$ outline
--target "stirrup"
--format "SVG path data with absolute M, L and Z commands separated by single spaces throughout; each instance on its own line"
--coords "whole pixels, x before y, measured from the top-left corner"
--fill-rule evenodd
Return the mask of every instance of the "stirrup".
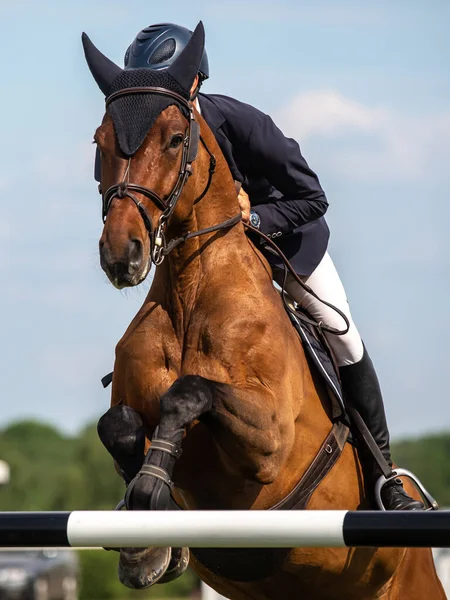
M 117 505 L 114 509 L 114 511 L 119 511 L 124 509 L 125 507 L 126 509 L 126 504 L 124 499 L 122 499 Z
M 426 489 L 419 479 L 413 473 L 406 469 L 398 468 L 388 477 L 381 475 L 375 485 L 375 499 L 380 510 L 386 511 L 381 498 L 381 490 L 386 484 L 400 476 L 403 476 L 409 478 L 419 492 L 424 503 L 426 511 L 439 510 L 439 506 L 437 502 Z

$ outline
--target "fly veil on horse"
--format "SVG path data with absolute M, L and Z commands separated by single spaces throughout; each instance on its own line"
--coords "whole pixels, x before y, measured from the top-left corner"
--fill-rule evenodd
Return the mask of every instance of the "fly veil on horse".
M 296 505 L 310 509 L 354 509 L 365 506 L 361 472 L 354 448 L 345 442 L 347 429 L 342 420 L 332 423 L 333 409 L 321 382 L 310 370 L 298 334 L 292 326 L 273 283 L 268 263 L 244 233 L 233 179 L 210 129 L 188 100 L 205 44 L 203 26 L 199 24 L 186 48 L 168 70 L 122 70 L 103 55 L 83 36 L 86 57 L 93 75 L 106 98 L 107 112 L 94 138 L 101 152 L 104 229 L 100 242 L 101 265 L 116 288 L 135 285 L 144 280 L 153 261 L 157 266 L 151 289 L 142 306 L 118 344 L 114 369 L 111 408 L 99 421 L 99 433 L 127 484 L 126 502 L 128 510 L 176 507 L 183 509 L 286 509 Z M 445 597 L 436 575 L 430 549 L 304 549 L 298 548 L 237 551 L 198 549 L 191 553 L 191 564 L 203 580 L 223 594 L 236 600 L 298 598 L 335 599 Z M 122 581 L 133 588 L 170 580 L 185 570 L 190 552 L 184 548 L 140 549 L 121 549 L 119 570 Z M 330 454 L 340 459 L 330 462 L 322 458 Z

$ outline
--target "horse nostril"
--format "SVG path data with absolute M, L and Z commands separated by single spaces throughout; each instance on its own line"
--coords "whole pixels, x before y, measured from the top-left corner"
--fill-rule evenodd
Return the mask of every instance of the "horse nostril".
M 143 254 L 143 246 L 142 242 L 138 239 L 133 239 L 129 241 L 129 257 L 130 263 L 137 265 L 142 262 Z

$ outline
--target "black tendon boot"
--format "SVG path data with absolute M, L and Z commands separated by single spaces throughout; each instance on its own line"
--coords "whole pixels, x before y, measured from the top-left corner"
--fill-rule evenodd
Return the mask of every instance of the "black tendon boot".
M 345 401 L 359 412 L 364 421 L 390 467 L 392 467 L 392 462 L 389 443 L 389 434 L 381 390 L 373 364 L 365 348 L 362 359 L 357 363 L 339 368 Z M 400 479 L 394 479 L 382 487 L 381 497 L 386 510 L 421 510 L 425 508 L 422 502 L 413 499 L 405 491 Z M 368 494 L 373 499 L 373 492 L 376 482 L 382 473 L 369 450 L 365 448 L 358 452 L 363 470 Z

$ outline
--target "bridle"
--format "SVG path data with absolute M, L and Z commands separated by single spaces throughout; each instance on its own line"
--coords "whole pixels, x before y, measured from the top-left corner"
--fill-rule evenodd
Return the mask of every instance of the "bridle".
M 214 231 L 231 227 L 241 220 L 241 214 L 214 226 L 193 232 L 167 242 L 165 234 L 169 218 L 173 213 L 184 187 L 192 172 L 192 164 L 196 159 L 200 141 L 209 155 L 210 161 L 208 180 L 202 193 L 194 200 L 194 204 L 200 201 L 207 193 L 211 184 L 217 161 L 200 134 L 200 127 L 195 118 L 193 107 L 184 97 L 168 89 L 157 87 L 130 87 L 115 92 L 106 98 L 106 109 L 115 99 L 126 95 L 147 93 L 163 95 L 173 98 L 188 111 L 188 127 L 186 135 L 183 141 L 181 165 L 176 182 L 171 192 L 165 199 L 149 188 L 128 181 L 130 171 L 131 157 L 128 162 L 123 181 L 109 187 L 102 196 L 103 203 L 102 210 L 102 217 L 105 222 L 112 203 L 115 198 L 122 199 L 128 197 L 134 202 L 143 220 L 150 239 L 150 254 L 152 261 L 155 265 L 160 265 L 164 259 L 175 247 L 188 239 Z M 151 220 L 143 203 L 136 197 L 136 193 L 143 195 L 155 204 L 163 211 L 159 218 L 157 229 L 153 228 Z

